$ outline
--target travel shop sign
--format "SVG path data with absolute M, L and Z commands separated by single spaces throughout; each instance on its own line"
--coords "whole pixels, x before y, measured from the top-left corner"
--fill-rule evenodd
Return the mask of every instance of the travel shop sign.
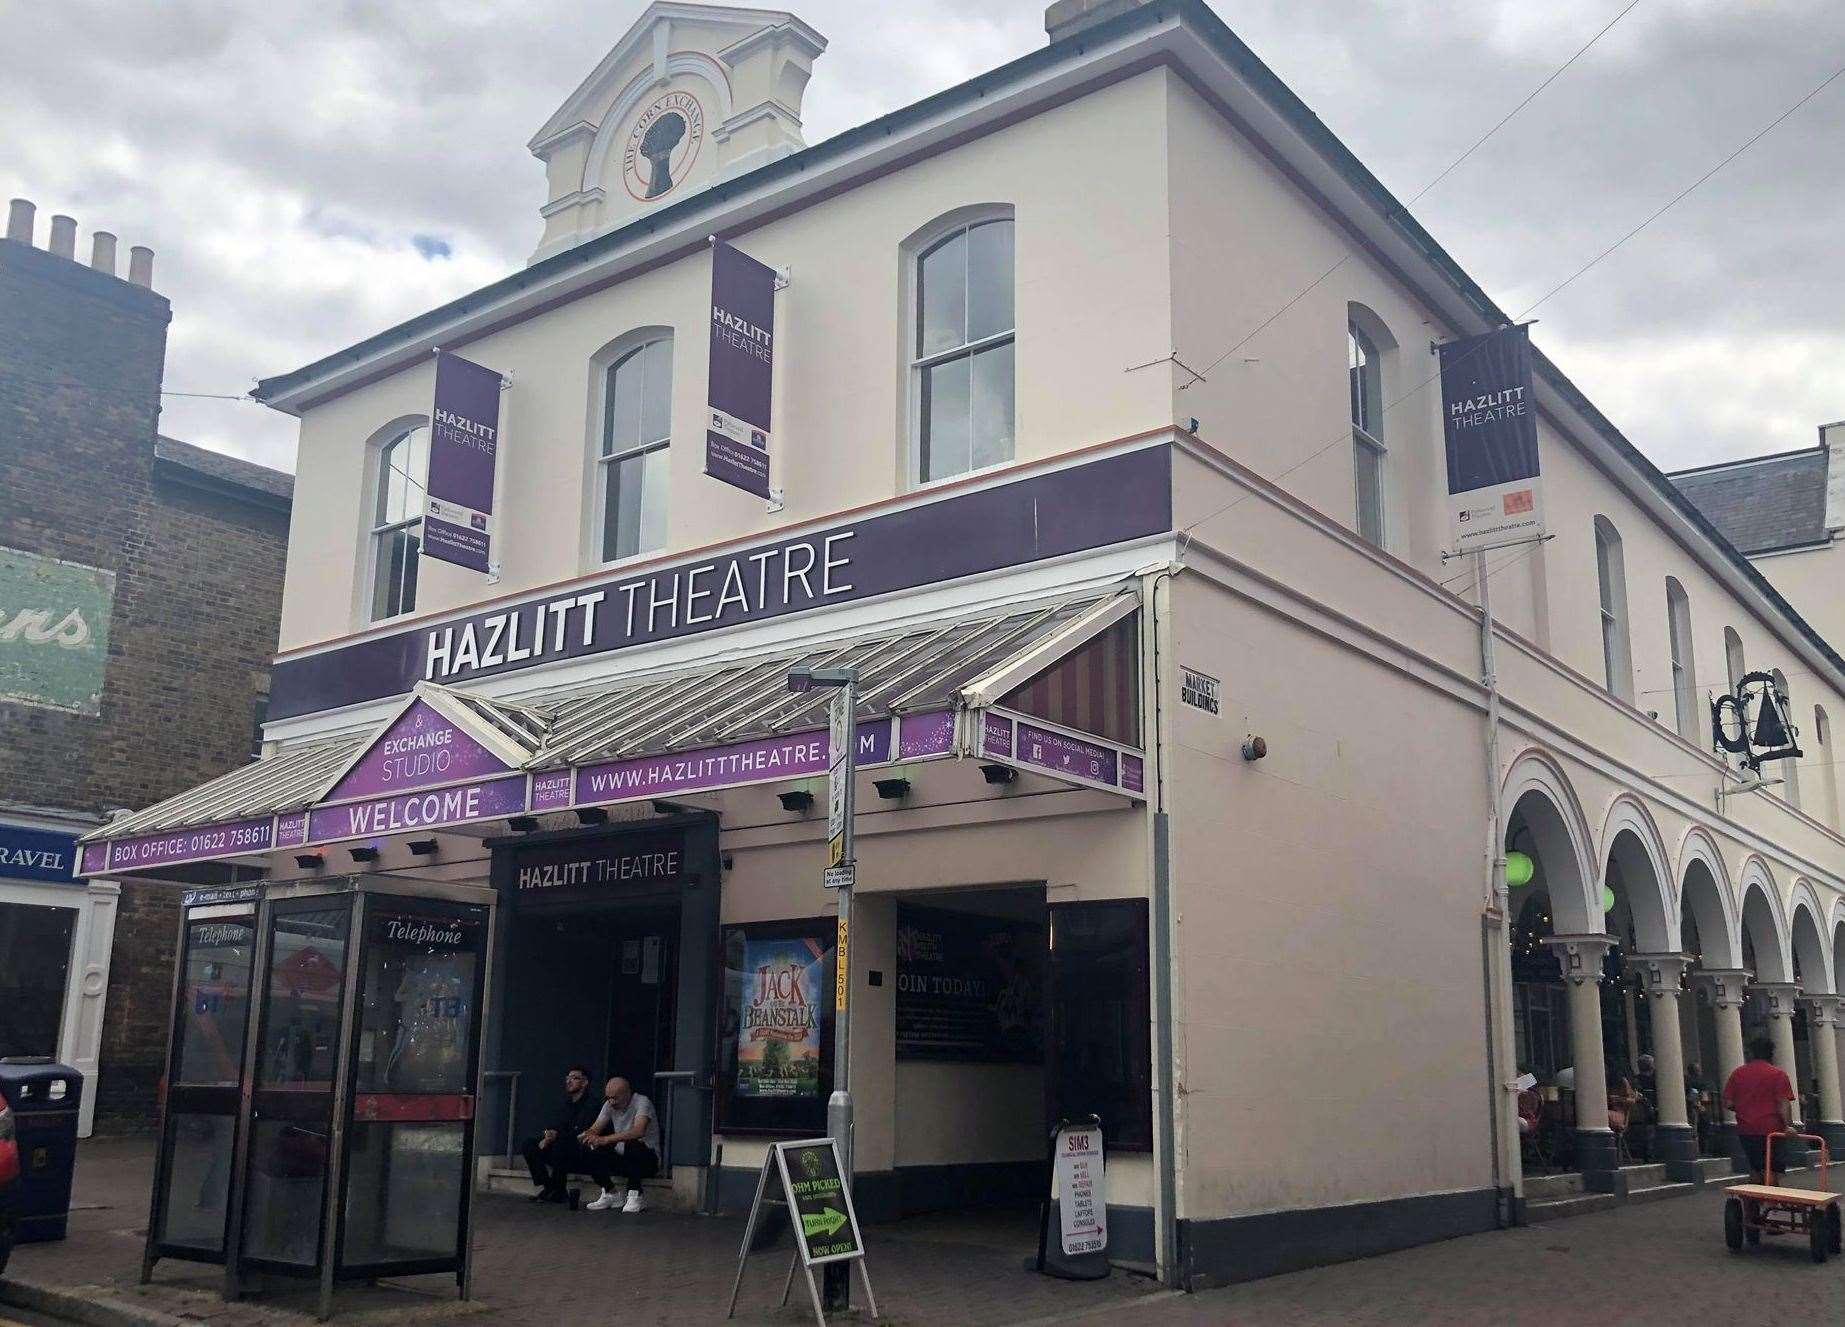
M 1170 451 L 1166 446 L 1150 447 L 881 513 L 858 520 L 703 558 L 682 559 L 652 570 L 575 586 L 540 599 L 502 606 L 278 661 L 273 670 L 269 716 L 283 719 L 405 694 L 420 680 L 459 685 L 480 678 L 909 590 L 1121 543 L 1171 530 Z

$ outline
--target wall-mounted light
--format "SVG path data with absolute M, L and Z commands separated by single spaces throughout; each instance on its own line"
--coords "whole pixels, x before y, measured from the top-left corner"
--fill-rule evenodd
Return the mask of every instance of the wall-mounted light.
M 1251 735 L 1244 742 L 1241 747 L 1241 754 L 1243 759 L 1248 762 L 1254 762 L 1262 759 L 1268 754 L 1268 748 L 1265 739 L 1259 736 Z
M 524 815 L 510 817 L 507 822 L 509 829 L 517 833 L 530 833 L 539 829 L 539 822 L 536 817 Z
M 1521 887 L 1527 884 L 1535 877 L 1535 862 L 1531 856 L 1522 852 L 1510 851 L 1506 853 L 1505 873 L 1507 886 L 1514 888 Z
M 438 840 L 434 838 L 408 841 L 406 845 L 410 853 L 415 856 L 432 856 L 438 851 Z
M 686 813 L 687 808 L 674 802 L 662 800 L 653 800 L 650 805 L 654 813 L 661 816 L 672 816 Z
M 793 813 L 801 813 L 810 810 L 814 803 L 813 793 L 801 790 L 778 793 L 778 800 L 784 810 Z
M 320 868 L 325 864 L 323 855 L 316 853 L 297 854 L 294 859 L 298 868 L 304 870 L 312 870 Z
M 609 817 L 607 809 L 602 807 L 579 807 L 573 811 L 580 824 L 586 826 L 607 824 Z
M 873 781 L 879 799 L 888 800 L 898 800 L 907 796 L 911 790 L 910 780 L 903 778 L 890 778 Z
M 1008 766 L 993 764 L 982 764 L 979 769 L 986 783 L 990 785 L 1008 785 L 1015 782 L 1017 775 L 1017 771 Z
M 381 856 L 380 850 L 374 846 L 359 846 L 349 849 L 349 854 L 355 863 L 365 864 L 376 862 Z

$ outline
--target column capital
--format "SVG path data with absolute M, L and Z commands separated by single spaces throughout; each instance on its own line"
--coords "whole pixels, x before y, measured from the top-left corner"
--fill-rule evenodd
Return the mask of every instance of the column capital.
M 1561 968 L 1563 979 L 1579 986 L 1586 981 L 1600 982 L 1603 975 L 1603 960 L 1615 941 L 1607 934 L 1581 934 L 1577 935 L 1557 935 L 1545 938 L 1542 943 L 1551 949 Z
M 1708 995 L 1713 1006 L 1720 1008 L 1741 1008 L 1746 992 L 1746 984 L 1752 973 L 1742 969 L 1712 969 L 1696 968 L 1691 973 L 1691 982 Z
M 1799 1001 L 1807 1013 L 1810 1025 L 1814 1027 L 1845 1027 L 1845 997 L 1834 995 L 1821 994 L 1805 996 Z
M 1750 983 L 1748 992 L 1761 998 L 1764 1010 L 1769 1018 L 1792 1018 L 1802 991 L 1795 982 L 1760 982 Z
M 1642 993 L 1654 997 L 1679 993 L 1682 979 L 1693 961 L 1683 953 L 1666 952 L 1662 953 L 1633 953 L 1625 956 L 1625 970 L 1640 980 Z

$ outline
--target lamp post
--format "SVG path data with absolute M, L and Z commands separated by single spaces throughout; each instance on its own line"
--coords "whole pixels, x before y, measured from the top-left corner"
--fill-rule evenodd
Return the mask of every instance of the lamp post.
M 849 1193 L 853 1182 L 853 1105 L 849 1087 L 849 943 L 855 864 L 856 689 L 859 675 L 855 668 L 795 666 L 788 674 L 788 689 L 797 694 L 824 687 L 834 691 L 829 708 L 829 847 L 825 884 L 837 890 L 837 930 L 835 970 L 834 1086 L 827 1105 L 827 1133 L 834 1139 L 840 1158 L 842 1183 Z M 824 1300 L 829 1310 L 850 1308 L 849 1263 L 828 1263 L 823 1270 Z

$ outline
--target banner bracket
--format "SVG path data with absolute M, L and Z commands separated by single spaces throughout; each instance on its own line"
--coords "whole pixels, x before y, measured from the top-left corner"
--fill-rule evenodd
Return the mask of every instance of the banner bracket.
M 770 491 L 766 505 L 766 511 L 770 514 L 780 513 L 785 507 L 785 490 L 780 487 L 772 487 Z
M 1442 551 L 1440 557 L 1443 563 L 1458 559 L 1472 556 L 1474 552 L 1487 553 L 1501 549 L 1539 543 L 1547 542 L 1555 538 L 1553 533 L 1544 534 L 1487 545 L 1480 548 L 1454 552 Z

